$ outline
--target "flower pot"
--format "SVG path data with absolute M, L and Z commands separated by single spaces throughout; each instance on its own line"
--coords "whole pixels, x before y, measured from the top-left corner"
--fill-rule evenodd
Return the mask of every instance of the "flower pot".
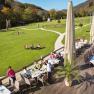
M 72 82 L 71 80 L 68 80 L 68 78 L 65 78 L 64 81 L 66 86 L 71 86 Z

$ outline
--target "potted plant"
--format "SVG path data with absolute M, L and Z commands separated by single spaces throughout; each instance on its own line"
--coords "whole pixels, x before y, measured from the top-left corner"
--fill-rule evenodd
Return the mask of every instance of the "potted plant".
M 74 79 L 75 81 L 75 79 L 78 80 L 79 79 L 78 70 L 78 69 L 73 67 L 72 64 L 71 65 L 68 61 L 64 66 L 64 75 L 65 77 L 64 81 L 66 86 L 71 86 Z

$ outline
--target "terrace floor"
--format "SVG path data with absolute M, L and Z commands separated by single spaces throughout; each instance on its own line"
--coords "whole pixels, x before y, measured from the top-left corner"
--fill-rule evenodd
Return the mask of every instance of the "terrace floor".
M 64 78 L 61 78 L 59 79 L 53 84 L 43 87 L 40 89 L 36 91 L 33 92 L 35 93 L 28 93 L 31 94 L 49 94 L 47 93 L 52 94 L 94 94 L 94 67 L 92 66 L 90 66 L 86 64 L 84 64 L 83 57 L 83 55 L 82 55 L 77 59 L 78 63 L 77 61 L 78 64 L 77 65 L 79 66 L 80 70 L 80 74 L 82 77 L 83 81 L 82 81 L 79 83 L 78 83 L 74 81 L 73 86 L 69 87 L 66 87 L 64 83 Z

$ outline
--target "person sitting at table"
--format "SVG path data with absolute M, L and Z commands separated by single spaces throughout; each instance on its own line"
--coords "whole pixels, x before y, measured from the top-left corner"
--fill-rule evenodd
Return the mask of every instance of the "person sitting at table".
M 35 69 L 36 69 L 40 70 L 42 66 L 42 63 L 40 62 L 41 63 L 35 62 Z
M 27 44 L 23 47 L 25 47 L 25 49 L 30 49 L 29 45 Z
M 27 78 L 32 78 L 32 74 L 30 70 L 28 70 L 25 66 L 23 69 L 23 76 Z
M 60 54 L 62 53 L 58 53 L 57 58 L 58 59 L 60 60 L 60 64 L 63 65 L 64 63 L 64 57 Z
M 15 71 L 11 68 L 13 67 L 9 66 L 7 72 L 7 76 L 9 77 L 9 81 L 12 86 L 15 82 L 16 80 Z
M 32 49 L 34 49 L 34 45 L 32 43 L 30 47 Z
M 46 69 L 46 59 L 43 63 L 42 61 L 42 66 L 41 66 L 40 70 L 45 71 Z
M 56 55 L 52 52 L 51 51 L 50 58 L 51 59 L 55 59 L 56 57 Z

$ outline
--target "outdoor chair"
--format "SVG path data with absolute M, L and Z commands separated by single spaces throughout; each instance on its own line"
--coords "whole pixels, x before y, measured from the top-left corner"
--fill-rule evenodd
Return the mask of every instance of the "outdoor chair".
M 15 89 L 19 91 L 20 89 L 20 84 L 17 80 L 15 83 Z
M 39 79 L 37 80 L 41 82 L 44 87 L 46 82 L 47 85 L 47 82 L 48 78 L 46 74 L 44 74 L 36 79 Z
M 13 91 L 12 89 L 12 94 L 23 94 L 28 91 L 28 89 L 26 85 L 26 84 L 21 81 L 16 81 L 14 87 Z
M 31 87 L 33 83 L 37 82 L 34 80 L 36 79 L 31 78 L 29 79 L 25 77 L 24 78 L 25 83 Z
M 17 81 L 15 81 L 14 87 L 14 91 L 13 89 L 12 94 L 22 94 L 21 90 L 20 89 L 20 83 Z
M 20 75 L 22 81 L 23 80 L 24 82 L 24 77 L 21 73 Z
M 33 78 L 29 79 L 24 77 L 24 79 L 25 83 L 29 86 L 27 86 L 27 90 L 30 91 L 32 90 L 32 86 L 35 86 L 32 84 L 36 82 L 35 79 L 31 79 Z

